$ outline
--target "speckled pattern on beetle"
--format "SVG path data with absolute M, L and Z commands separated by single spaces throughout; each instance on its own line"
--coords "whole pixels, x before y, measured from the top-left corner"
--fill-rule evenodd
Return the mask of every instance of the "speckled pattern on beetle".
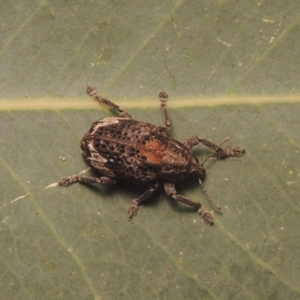
M 99 173 L 99 177 L 88 177 L 76 175 L 62 178 L 58 185 L 66 187 L 77 182 L 84 183 L 113 184 L 121 180 L 136 183 L 149 183 L 149 187 L 144 193 L 134 200 L 128 210 L 128 214 L 130 218 L 137 215 L 139 205 L 155 191 L 161 182 L 163 182 L 166 193 L 176 200 L 191 206 L 196 210 L 206 223 L 213 224 L 212 214 L 204 209 L 201 204 L 177 193 L 174 183 L 190 176 L 198 179 L 200 186 L 208 201 L 218 209 L 222 209 L 212 201 L 202 183 L 205 176 L 204 164 L 211 155 L 215 153 L 221 159 L 228 157 L 240 157 L 246 150 L 238 146 L 225 149 L 221 148 L 222 144 L 228 141 L 228 137 L 218 145 L 201 137 L 191 136 L 182 143 L 170 138 L 171 125 L 169 113 L 166 104 L 168 96 L 164 90 L 159 93 L 160 104 L 164 121 L 164 126 L 158 126 L 148 123 L 135 120 L 130 114 L 111 101 L 103 98 L 98 94 L 93 86 L 87 85 L 86 91 L 94 100 L 106 105 L 118 113 L 120 117 L 108 117 L 94 122 L 89 130 L 81 140 L 81 149 L 83 157 L 87 164 Z M 211 149 L 212 153 L 201 163 L 193 156 L 191 149 L 200 142 Z

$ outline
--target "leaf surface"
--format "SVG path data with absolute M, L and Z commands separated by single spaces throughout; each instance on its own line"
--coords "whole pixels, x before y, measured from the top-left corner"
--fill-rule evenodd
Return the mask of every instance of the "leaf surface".
M 8 299 L 298 299 L 300 294 L 299 229 L 299 162 L 300 128 L 299 79 L 298 54 L 300 50 L 299 4 L 292 0 L 282 3 L 223 1 L 204 1 L 197 3 L 178 1 L 100 1 L 55 2 L 26 0 L 19 3 L 7 3 L 1 8 L 0 73 L 0 135 L 1 221 L 1 297 Z M 87 97 L 84 92 L 87 81 L 95 85 L 104 97 L 115 101 L 139 120 L 162 125 L 157 92 L 163 88 L 170 94 L 169 104 L 172 121 L 172 137 L 181 141 L 192 135 L 204 136 L 217 143 L 230 135 L 229 145 L 242 145 L 247 151 L 243 157 L 220 160 L 210 159 L 206 164 L 207 176 L 204 184 L 211 197 L 222 207 L 222 211 L 214 213 L 214 226 L 205 225 L 193 209 L 177 203 L 166 195 L 162 187 L 140 207 L 138 216 L 132 222 L 128 222 L 126 211 L 132 200 L 144 191 L 143 187 L 124 183 L 113 186 L 97 186 L 75 185 L 68 188 L 45 188 L 64 176 L 76 174 L 87 168 L 80 155 L 79 142 L 93 121 L 113 114 Z M 206 209 L 214 210 L 206 201 L 197 182 L 191 179 L 176 184 L 180 193 L 202 203 Z M 201 160 L 211 152 L 199 145 L 192 152 Z

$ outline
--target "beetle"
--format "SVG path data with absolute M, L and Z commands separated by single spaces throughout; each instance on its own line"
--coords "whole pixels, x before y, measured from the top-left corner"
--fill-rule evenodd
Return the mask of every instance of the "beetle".
M 81 150 L 83 158 L 90 167 L 99 173 L 100 177 L 90 177 L 75 175 L 62 178 L 58 185 L 66 187 L 78 182 L 82 183 L 113 184 L 122 180 L 135 183 L 148 183 L 150 187 L 141 195 L 133 200 L 127 212 L 130 218 L 137 216 L 139 205 L 148 198 L 149 198 L 163 180 L 165 192 L 174 199 L 195 208 L 206 223 L 213 224 L 213 218 L 211 213 L 205 210 L 200 202 L 196 202 L 176 192 L 175 182 L 185 179 L 190 176 L 197 178 L 201 188 L 208 201 L 218 209 L 222 208 L 212 201 L 202 183 L 205 176 L 205 169 L 203 165 L 211 154 L 201 163 L 193 156 L 191 149 L 200 143 L 211 149 L 221 159 L 228 157 L 240 157 L 246 150 L 240 147 L 222 149 L 221 145 L 229 139 L 224 139 L 222 143 L 218 145 L 204 138 L 195 136 L 190 137 L 182 143 L 170 138 L 171 126 L 170 116 L 167 107 L 168 94 L 164 91 L 159 92 L 160 105 L 164 121 L 164 126 L 158 126 L 148 123 L 135 120 L 129 113 L 113 102 L 98 95 L 94 86 L 87 84 L 86 93 L 99 103 L 104 104 L 118 113 L 119 117 L 107 117 L 94 122 L 89 130 L 83 137 L 81 141 Z

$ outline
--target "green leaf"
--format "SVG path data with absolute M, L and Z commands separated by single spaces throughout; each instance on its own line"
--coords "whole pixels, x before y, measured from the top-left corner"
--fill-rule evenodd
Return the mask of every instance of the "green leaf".
M 0 237 L 1 241 L 1 297 L 7 299 L 299 299 L 300 264 L 299 257 L 299 177 L 300 114 L 299 93 L 299 4 L 294 1 L 276 2 L 203 1 L 199 3 L 176 1 L 76 1 L 25 1 L 18 3 L 7 3 L 1 8 L 0 73 L 1 98 L 0 103 L 0 175 L 2 180 Z M 117 102 L 137 119 L 162 125 L 157 92 L 163 88 L 170 94 L 169 104 L 172 121 L 172 137 L 181 141 L 192 135 L 204 136 L 217 143 L 230 135 L 229 145 L 242 145 L 247 151 L 243 157 L 223 160 L 210 159 L 206 164 L 207 175 L 204 184 L 210 195 L 222 208 L 221 212 L 214 211 L 214 226 L 207 226 L 193 209 L 176 202 L 166 195 L 162 187 L 140 207 L 138 216 L 129 223 L 126 212 L 132 200 L 144 191 L 144 187 L 126 183 L 109 186 L 74 185 L 68 188 L 45 188 L 65 176 L 76 174 L 87 168 L 80 154 L 79 141 L 96 119 L 114 115 L 109 110 L 96 104 L 84 93 L 86 81 L 96 85 L 102 95 Z M 202 203 L 206 209 L 213 210 L 203 195 L 197 181 L 191 178 L 176 185 L 180 193 Z M 199 145 L 192 152 L 201 160 L 211 152 Z

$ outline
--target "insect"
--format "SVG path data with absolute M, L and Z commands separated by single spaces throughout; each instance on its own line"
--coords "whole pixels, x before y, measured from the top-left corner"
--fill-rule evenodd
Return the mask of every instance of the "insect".
M 160 104 L 165 126 L 158 126 L 133 119 L 131 115 L 113 102 L 101 97 L 93 86 L 87 84 L 86 93 L 99 103 L 104 104 L 118 113 L 120 117 L 107 117 L 94 122 L 89 130 L 81 140 L 81 152 L 86 163 L 99 173 L 99 177 L 88 177 L 76 175 L 62 178 L 58 185 L 66 187 L 77 182 L 81 183 L 114 184 L 121 180 L 136 183 L 149 183 L 148 189 L 133 201 L 127 212 L 130 218 L 137 215 L 139 206 L 144 201 L 158 188 L 160 182 L 164 182 L 165 192 L 174 199 L 195 208 L 198 213 L 206 223 L 213 224 L 212 214 L 204 209 L 201 204 L 177 193 L 174 183 L 193 175 L 198 180 L 201 188 L 208 201 L 218 209 L 222 209 L 211 200 L 202 182 L 205 176 L 205 169 L 203 165 L 212 154 L 216 153 L 219 158 L 234 157 L 239 157 L 246 151 L 240 147 L 222 149 L 222 144 L 228 141 L 228 137 L 219 145 L 201 137 L 193 136 L 187 139 L 182 143 L 170 138 L 171 125 L 170 116 L 166 104 L 168 96 L 164 90 L 159 93 Z M 190 150 L 199 143 L 203 144 L 213 151 L 201 164 Z

